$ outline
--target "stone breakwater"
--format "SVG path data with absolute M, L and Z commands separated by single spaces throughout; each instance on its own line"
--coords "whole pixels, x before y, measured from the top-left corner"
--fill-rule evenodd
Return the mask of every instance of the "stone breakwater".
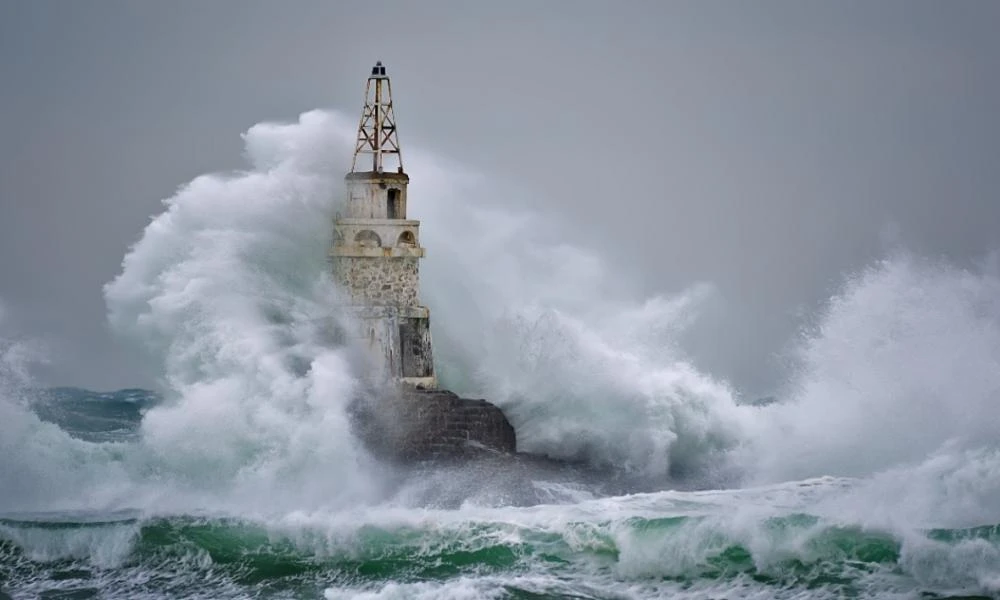
M 361 438 L 373 453 L 384 458 L 405 463 L 432 460 L 463 460 L 516 453 L 516 435 L 513 427 L 498 407 L 484 400 L 462 398 L 448 390 L 434 390 L 408 389 L 386 395 L 375 401 L 360 402 L 355 405 L 354 419 Z

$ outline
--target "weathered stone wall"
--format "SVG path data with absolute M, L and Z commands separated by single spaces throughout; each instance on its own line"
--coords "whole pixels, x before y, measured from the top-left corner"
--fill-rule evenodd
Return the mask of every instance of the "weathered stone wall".
M 388 199 L 390 190 L 394 190 L 399 200 L 399 213 L 396 218 L 405 219 L 408 176 L 398 173 L 365 173 L 350 173 L 345 179 L 347 187 L 348 201 L 345 207 L 345 217 L 353 218 L 388 219 Z
M 405 307 L 383 306 L 379 307 L 355 307 L 354 315 L 358 329 L 353 334 L 362 347 L 367 347 L 371 360 L 365 372 L 369 381 L 375 383 L 394 378 L 413 387 L 432 389 L 437 385 L 434 373 L 429 315 L 427 307 Z
M 461 459 L 482 455 L 514 453 L 516 449 L 516 433 L 500 409 L 487 401 L 461 398 L 452 392 L 444 390 L 409 390 L 400 395 L 366 403 L 362 402 L 355 406 L 354 417 L 360 436 L 374 453 L 404 462 L 434 459 Z
M 429 325 L 429 319 L 421 318 L 400 318 L 399 326 L 401 373 L 403 377 L 415 377 L 420 378 L 433 376 L 433 363 L 432 348 Z
M 375 257 L 342 257 L 337 258 L 335 265 L 335 274 L 343 289 L 348 291 L 354 303 L 368 305 L 381 305 L 414 306 L 418 305 L 419 272 L 418 259 L 406 257 L 395 258 Z
M 406 189 L 409 178 L 403 173 L 351 172 L 345 178 L 348 195 L 347 203 L 336 216 L 330 255 L 335 278 L 346 295 L 347 304 L 360 313 L 360 337 L 367 343 L 372 359 L 371 377 L 390 379 L 413 387 L 436 388 L 427 308 L 419 306 L 419 259 L 425 255 L 419 239 L 419 221 L 406 219 Z

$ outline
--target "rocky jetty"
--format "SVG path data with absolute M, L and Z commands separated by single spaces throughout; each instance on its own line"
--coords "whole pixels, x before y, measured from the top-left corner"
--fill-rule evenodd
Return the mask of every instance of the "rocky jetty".
M 513 427 L 498 407 L 484 400 L 462 398 L 448 390 L 406 389 L 384 395 L 378 400 L 357 403 L 354 410 L 355 424 L 367 446 L 377 455 L 398 462 L 408 463 L 424 461 L 462 461 L 490 456 L 512 454 L 516 451 L 516 436 Z
M 469 500 L 484 505 L 528 505 L 563 502 L 579 497 L 606 496 L 666 489 L 693 489 L 699 487 L 698 482 L 678 480 L 668 476 L 652 476 L 604 464 L 592 464 L 584 459 L 560 458 L 518 451 L 515 430 L 500 408 L 484 400 L 462 398 L 449 390 L 427 390 L 408 388 L 369 390 L 352 407 L 353 425 L 358 436 L 372 454 L 384 461 L 391 474 L 389 487 L 405 491 L 404 497 L 414 505 L 454 509 Z

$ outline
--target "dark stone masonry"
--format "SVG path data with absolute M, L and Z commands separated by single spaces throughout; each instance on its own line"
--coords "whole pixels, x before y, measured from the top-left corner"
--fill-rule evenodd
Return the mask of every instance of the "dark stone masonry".
M 360 402 L 356 405 L 355 420 L 361 437 L 375 455 L 399 462 L 407 463 L 431 460 L 441 461 L 462 460 L 493 455 L 513 454 L 516 450 L 516 436 L 513 428 L 499 408 L 484 400 L 462 398 L 451 391 L 408 389 L 376 401 Z

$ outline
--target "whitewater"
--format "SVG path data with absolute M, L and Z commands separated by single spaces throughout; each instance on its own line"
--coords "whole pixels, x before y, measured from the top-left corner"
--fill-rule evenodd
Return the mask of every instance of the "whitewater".
M 514 475 L 484 465 L 400 470 L 370 457 L 351 432 L 349 406 L 367 393 L 364 358 L 347 337 L 326 255 L 356 122 L 335 112 L 312 110 L 290 124 L 260 123 L 244 133 L 246 170 L 198 177 L 169 197 L 124 257 L 120 274 L 104 287 L 110 326 L 159 374 L 156 389 L 108 392 L 39 387 L 31 366 L 47 359 L 44 346 L 6 332 L 0 310 L 0 598 L 524 598 L 959 598 L 1000 596 L 1000 266 L 997 254 L 965 267 L 896 250 L 862 270 L 845 274 L 839 288 L 790 341 L 790 374 L 772 402 L 759 403 L 691 362 L 677 340 L 697 323 L 699 311 L 716 292 L 708 281 L 675 293 L 642 298 L 627 293 L 633 286 L 592 251 L 561 241 L 558 228 L 535 212 L 511 208 L 499 183 L 451 159 L 420 150 L 407 153 L 411 206 L 430 256 L 423 264 L 421 297 L 433 311 L 436 361 L 443 387 L 499 404 L 517 430 L 519 450 L 581 465 L 578 478 L 525 466 Z

